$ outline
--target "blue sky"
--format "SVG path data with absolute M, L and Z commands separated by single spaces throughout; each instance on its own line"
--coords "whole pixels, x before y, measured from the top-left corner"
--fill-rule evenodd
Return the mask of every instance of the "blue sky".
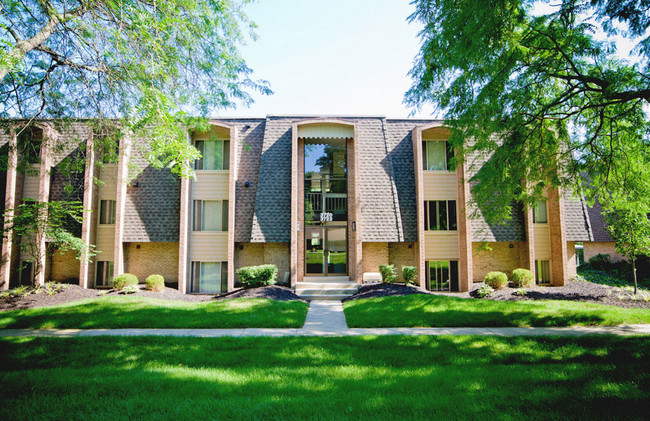
M 241 116 L 262 117 L 268 114 L 289 114 L 384 115 L 388 117 L 408 117 L 410 110 L 402 104 L 404 92 L 410 87 L 410 79 L 407 74 L 419 49 L 418 25 L 405 22 L 413 9 L 408 0 L 262 0 L 246 7 L 247 14 L 258 26 L 258 41 L 251 41 L 241 50 L 248 64 L 254 71 L 254 78 L 269 80 L 274 93 L 271 97 L 254 94 L 255 103 L 249 108 L 240 106 L 235 110 L 222 110 L 219 116 Z M 430 117 L 434 107 L 428 106 L 414 117 Z

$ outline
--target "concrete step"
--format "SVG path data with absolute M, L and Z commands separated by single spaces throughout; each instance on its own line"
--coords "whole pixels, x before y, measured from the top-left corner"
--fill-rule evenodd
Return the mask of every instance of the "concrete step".
M 348 296 L 352 295 L 358 291 L 355 289 L 340 289 L 322 288 L 324 289 L 318 288 L 307 288 L 303 289 L 296 289 L 296 294 L 302 297 L 305 295 L 344 295 Z
M 332 283 L 316 282 L 299 282 L 295 284 L 295 289 L 308 288 L 336 289 L 352 289 L 357 290 L 359 286 L 358 284 L 351 282 Z
M 350 281 L 349 276 L 306 276 L 303 278 L 303 282 L 314 283 L 349 283 Z
M 340 301 L 345 298 L 349 297 L 352 294 L 324 294 L 326 295 L 318 294 L 305 294 L 299 296 L 304 299 L 313 301 L 316 300 L 333 300 Z

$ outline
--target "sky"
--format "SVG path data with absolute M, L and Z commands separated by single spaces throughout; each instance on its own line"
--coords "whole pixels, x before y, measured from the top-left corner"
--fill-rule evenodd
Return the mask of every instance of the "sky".
M 410 24 L 406 22 L 413 9 L 407 0 L 261 0 L 246 7 L 246 13 L 258 26 L 258 39 L 241 48 L 242 55 L 254 72 L 253 79 L 267 79 L 274 94 L 269 96 L 253 93 L 254 104 L 247 108 L 239 104 L 236 110 L 221 110 L 218 117 L 263 117 L 267 115 L 378 115 L 394 118 L 409 117 L 411 110 L 402 103 L 405 92 L 409 89 L 412 80 L 407 76 L 420 45 L 417 34 L 420 28 L 417 23 Z M 418 118 L 430 118 L 435 109 L 429 105 L 412 116 Z

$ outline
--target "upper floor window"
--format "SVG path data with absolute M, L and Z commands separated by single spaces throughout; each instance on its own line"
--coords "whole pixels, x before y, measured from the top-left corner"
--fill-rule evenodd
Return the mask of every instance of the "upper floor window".
M 222 200 L 210 201 L 208 200 L 194 200 L 193 219 L 193 231 L 228 231 L 228 200 Z
M 116 200 L 100 200 L 100 213 L 99 224 L 115 224 L 116 216 Z
M 453 150 L 450 146 L 447 141 L 436 140 L 434 141 L 423 141 L 423 158 L 424 170 L 439 171 L 449 170 L 451 159 L 454 155 Z
M 424 220 L 425 226 L 425 230 L 432 231 L 457 231 L 457 217 L 456 200 L 441 201 L 425 201 L 425 216 Z
M 230 153 L 230 141 L 226 140 L 195 140 L 195 146 L 199 151 L 201 153 L 202 157 L 195 161 L 195 170 L 225 170 L 229 169 Z
M 544 199 L 536 202 L 535 206 L 533 208 L 533 217 L 534 223 L 548 223 L 547 210 L 547 203 Z

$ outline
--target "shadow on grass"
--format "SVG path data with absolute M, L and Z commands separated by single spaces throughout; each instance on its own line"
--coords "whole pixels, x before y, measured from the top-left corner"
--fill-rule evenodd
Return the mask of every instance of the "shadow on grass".
M 137 297 L 100 297 L 56 306 L 10 311 L 0 313 L 0 328 L 231 328 L 254 327 L 301 327 L 304 323 L 308 305 L 298 301 L 279 301 L 264 299 L 237 299 L 214 302 L 188 302 L 163 300 Z
M 644 418 L 650 391 L 650 338 L 585 337 L 581 338 L 393 337 L 350 338 L 80 338 L 68 339 L 36 338 L 4 339 L 0 341 L 0 390 L 7 399 L 0 412 L 4 419 L 37 418 L 46 414 L 54 419 L 75 413 L 77 417 L 124 419 L 131 417 L 185 418 L 342 419 L 375 418 L 379 419 L 410 418 L 560 418 Z
M 521 301 L 517 302 L 469 299 L 455 297 L 431 295 L 409 295 L 348 301 L 344 307 L 347 322 L 350 327 L 530 327 L 553 327 L 583 325 L 614 325 L 628 323 L 650 323 L 650 311 L 643 309 L 631 309 L 587 303 L 560 301 Z

